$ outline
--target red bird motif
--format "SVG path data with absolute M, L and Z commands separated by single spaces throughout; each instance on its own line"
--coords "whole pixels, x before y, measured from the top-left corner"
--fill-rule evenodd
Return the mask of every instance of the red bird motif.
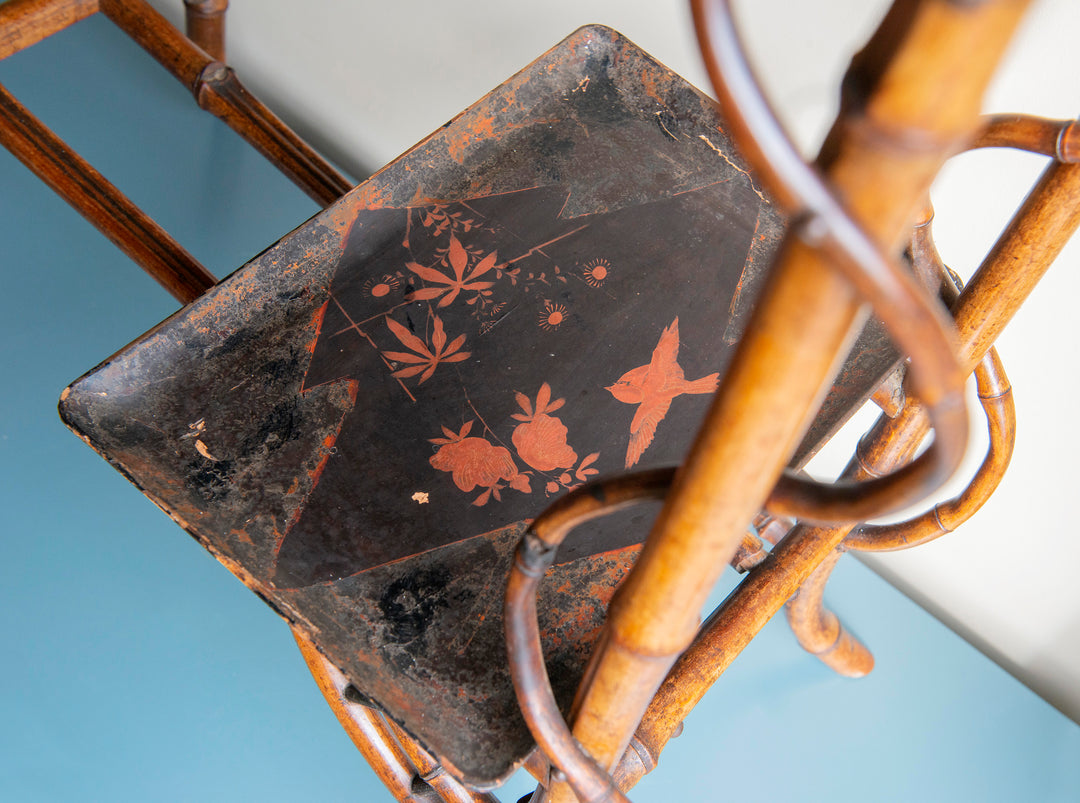
M 664 419 L 674 398 L 683 394 L 703 394 L 715 392 L 718 384 L 718 372 L 690 382 L 685 379 L 684 372 L 677 362 L 680 343 L 679 338 L 678 317 L 663 331 L 649 363 L 626 372 L 616 383 L 606 388 L 619 402 L 639 405 L 630 427 L 630 439 L 625 462 L 626 469 L 635 465 L 653 440 L 657 426 Z

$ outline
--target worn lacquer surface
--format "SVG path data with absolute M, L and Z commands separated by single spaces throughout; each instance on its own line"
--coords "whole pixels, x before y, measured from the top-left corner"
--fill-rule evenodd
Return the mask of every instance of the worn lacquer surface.
M 70 388 L 60 407 L 66 421 L 283 616 L 302 630 L 348 678 L 460 776 L 482 785 L 502 778 L 531 746 L 507 672 L 500 611 L 511 551 L 523 529 L 554 497 L 597 475 L 679 462 L 720 380 L 783 224 L 730 145 L 709 101 L 616 34 L 604 28 L 582 29 L 391 165 Z M 553 683 L 562 705 L 569 704 L 611 594 L 628 567 L 655 511 L 643 508 L 600 521 L 567 545 L 544 585 L 541 621 Z M 844 412 L 867 394 L 894 358 L 875 347 L 842 385 L 836 408 Z M 820 425 L 810 443 L 828 431 L 837 417 Z

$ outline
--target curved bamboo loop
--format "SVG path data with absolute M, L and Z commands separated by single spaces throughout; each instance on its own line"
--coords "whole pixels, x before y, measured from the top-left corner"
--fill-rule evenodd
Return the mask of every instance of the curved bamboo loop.
M 989 442 L 987 455 L 964 491 L 953 499 L 939 503 L 919 516 L 901 522 L 885 525 L 860 525 L 845 539 L 844 548 L 865 551 L 897 551 L 927 542 L 955 529 L 970 518 L 995 491 L 1011 459 L 1015 440 L 1015 411 L 1010 384 L 996 350 L 990 347 L 974 370 L 980 404 L 987 419 Z M 937 283 L 944 301 L 951 306 L 955 305 L 963 289 L 963 280 L 945 265 L 935 245 L 932 234 L 933 208 L 927 203 L 922 223 L 915 228 L 911 243 L 911 252 L 917 273 L 928 283 Z
M 953 350 L 953 328 L 944 311 L 919 288 L 918 283 L 855 222 L 818 175 L 797 152 L 759 90 L 744 53 L 730 13 L 729 0 L 692 0 L 696 31 L 709 73 L 742 152 L 782 205 L 792 214 L 796 235 L 814 248 L 820 248 L 875 310 L 902 351 L 911 357 L 910 379 L 914 393 L 922 400 L 935 431 L 935 441 L 921 457 L 888 475 L 864 481 L 823 485 L 785 471 L 766 505 L 770 511 L 808 521 L 829 522 L 864 520 L 913 503 L 953 474 L 963 456 L 967 437 L 967 417 L 963 394 L 963 378 Z
M 592 481 L 560 498 L 535 520 L 520 542 L 511 571 L 505 603 L 505 624 L 511 673 L 520 708 L 540 750 L 552 765 L 562 771 L 581 801 L 626 800 L 615 781 L 583 751 L 563 719 L 553 694 L 543 658 L 536 608 L 537 590 L 544 573 L 553 563 L 556 551 L 573 529 L 591 520 L 642 502 L 663 500 L 670 488 L 676 469 L 667 468 L 633 473 L 621 477 Z M 731 563 L 737 571 L 744 572 L 761 562 L 767 554 L 759 537 L 747 533 Z M 636 750 L 642 760 L 649 753 L 640 745 Z
M 975 374 L 980 402 L 986 416 L 990 439 L 989 453 L 963 493 L 959 496 L 907 521 L 879 526 L 860 525 L 818 567 L 784 607 L 788 623 L 801 646 L 839 674 L 851 677 L 862 677 L 872 670 L 874 662 L 871 652 L 847 630 L 835 614 L 824 607 L 824 590 L 839 558 L 848 548 L 878 551 L 899 550 L 927 542 L 955 529 L 974 514 L 997 488 L 1011 457 L 1015 430 L 1015 413 L 1009 384 L 995 349 L 991 348 L 976 368 Z M 963 280 L 945 266 L 933 241 L 931 225 L 934 215 L 932 206 L 927 203 L 914 230 L 910 249 L 916 273 L 927 287 L 939 287 L 944 301 L 951 305 L 957 303 Z M 858 445 L 856 458 L 865 471 L 873 472 L 867 444 L 863 439 Z
M 970 482 L 961 494 L 949 500 L 941 502 L 918 516 L 896 523 L 876 525 L 864 524 L 857 527 L 844 541 L 844 548 L 860 551 L 897 551 L 927 543 L 956 529 L 978 511 L 997 488 L 1010 462 L 1015 441 L 1015 409 L 1011 387 L 996 350 L 991 348 L 975 372 L 980 403 L 986 415 L 990 443 L 986 456 Z
M 854 678 L 866 676 L 873 668 L 875 659 L 869 649 L 850 633 L 836 615 L 824 606 L 824 591 L 832 572 L 843 553 L 843 549 L 834 549 L 801 586 L 794 596 L 785 604 L 785 613 L 788 623 L 800 646 L 839 674 Z

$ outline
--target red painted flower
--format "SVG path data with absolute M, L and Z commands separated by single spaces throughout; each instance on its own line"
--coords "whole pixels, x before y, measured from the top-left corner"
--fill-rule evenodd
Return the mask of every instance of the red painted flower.
M 516 398 L 524 413 L 512 414 L 512 418 L 523 422 L 516 427 L 512 435 L 512 441 L 522 460 L 539 471 L 551 471 L 555 469 L 572 467 L 577 460 L 577 455 L 567 442 L 567 429 L 560 419 L 548 414 L 563 407 L 564 399 L 551 400 L 551 387 L 545 382 L 539 390 L 534 408 L 529 398 L 521 393 L 516 394 Z
M 492 492 L 499 498 L 497 491 L 501 481 L 509 481 L 510 486 L 528 493 L 529 482 L 527 477 L 522 481 L 510 452 L 506 448 L 494 445 L 482 437 L 467 437 L 474 421 L 468 421 L 457 434 L 443 426 L 443 433 L 448 437 L 432 439 L 430 442 L 440 447 L 428 462 L 437 470 L 451 472 L 454 483 L 462 491 L 469 492 L 478 487 L 488 489 L 474 504 L 484 504 Z

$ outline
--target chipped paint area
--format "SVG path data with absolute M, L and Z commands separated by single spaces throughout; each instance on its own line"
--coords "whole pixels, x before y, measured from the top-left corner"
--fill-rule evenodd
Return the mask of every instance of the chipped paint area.
M 757 187 L 751 174 L 745 169 L 733 162 L 729 156 L 709 139 L 710 138 L 703 134 L 698 137 L 703 141 L 715 152 L 719 155 L 732 167 L 739 172 L 746 176 L 755 194 L 764 202 L 768 202 L 765 196 Z

